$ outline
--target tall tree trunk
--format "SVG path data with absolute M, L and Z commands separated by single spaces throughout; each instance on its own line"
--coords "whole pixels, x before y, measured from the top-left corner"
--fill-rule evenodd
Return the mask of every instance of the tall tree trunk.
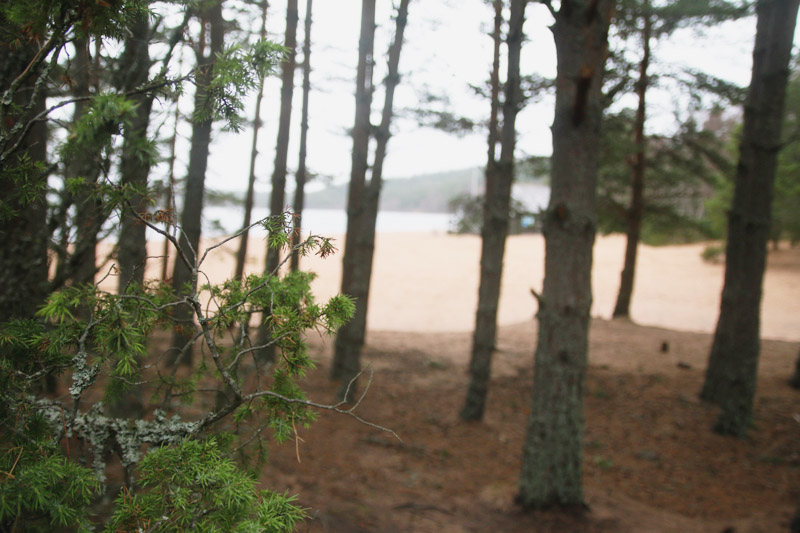
M 790 385 L 796 389 L 800 389 L 800 353 L 799 351 L 795 366 L 794 373 L 790 380 Z
M 0 215 L 0 292 L 0 323 L 13 318 L 30 319 L 47 296 L 49 287 L 47 247 L 48 239 L 47 225 L 43 223 L 47 216 L 44 188 L 48 178 L 44 173 L 28 176 L 27 182 L 40 189 L 32 200 L 26 200 L 19 195 L 20 191 L 14 180 L 0 175 L 0 202 L 12 211 Z M 8 47 L 0 48 L 0 92 L 4 92 L 32 60 L 37 50 L 33 43 L 25 43 L 16 48 Z M 20 146 L 19 153 L 27 155 L 33 163 L 46 163 L 48 130 L 46 121 L 34 123 Z M 32 96 L 32 89 L 22 89 L 15 94 L 14 104 L 22 107 L 28 104 Z M 34 115 L 45 110 L 45 98 L 41 95 L 34 104 L 32 111 Z M 5 114 L 2 128 L 28 117 Z M 0 168 L 0 174 L 10 169 L 16 159 L 13 154 Z M 38 77 L 38 69 L 34 75 Z
M 362 223 L 364 215 L 364 202 L 371 130 L 370 116 L 373 93 L 372 80 L 375 25 L 375 0 L 362 0 L 362 7 L 355 98 L 355 119 L 352 131 L 353 145 L 351 160 L 351 174 L 348 191 L 346 240 L 343 261 L 342 284 L 342 293 L 352 295 L 357 265 L 354 259 L 355 236 Z M 346 351 L 348 344 L 357 349 L 360 337 L 363 343 L 364 332 L 355 331 L 352 324 L 349 329 L 339 328 L 331 371 L 330 379 L 340 379 L 347 375 L 357 374 L 359 355 L 351 356 Z M 366 303 L 359 299 L 356 303 L 356 317 L 366 312 Z M 355 361 L 355 367 L 351 367 Z
M 646 165 L 646 139 L 644 133 L 644 129 L 646 117 L 646 94 L 649 83 L 647 71 L 649 67 L 650 57 L 650 43 L 652 31 L 652 17 L 650 10 L 649 2 L 645 0 L 643 4 L 643 28 L 642 33 L 643 55 L 640 65 L 639 78 L 636 89 L 638 96 L 638 105 L 635 118 L 634 131 L 634 139 L 636 150 L 631 179 L 631 203 L 627 213 L 627 239 L 624 263 L 617 300 L 613 313 L 613 317 L 630 317 L 630 306 L 634 285 L 636 262 L 644 211 L 644 185 Z
M 285 208 L 285 189 L 287 169 L 289 136 L 291 123 L 291 117 L 294 86 L 294 74 L 296 66 L 296 38 L 298 19 L 298 0 L 288 0 L 285 39 L 284 45 L 287 49 L 287 56 L 282 65 L 281 78 L 282 82 L 281 93 L 281 100 L 274 169 L 272 177 L 272 189 L 270 199 L 270 216 L 274 217 L 283 216 Z M 260 361 L 272 361 L 275 356 L 275 345 L 270 342 L 270 335 L 268 323 L 270 316 L 269 310 L 265 310 L 262 323 L 258 330 L 257 345 L 265 347 L 255 352 Z M 275 273 L 281 261 L 281 252 L 279 248 L 267 247 L 265 274 Z
M 294 88 L 294 76 L 296 64 L 296 56 L 298 13 L 298 0 L 289 0 L 287 6 L 286 28 L 284 45 L 287 50 L 287 56 L 282 65 L 281 78 L 282 82 L 281 93 L 281 101 L 274 170 L 272 177 L 272 190 L 270 200 L 270 216 L 281 216 L 285 209 L 285 189 L 287 169 L 289 137 L 291 122 L 292 103 Z M 280 262 L 280 249 L 271 247 L 267 249 L 266 272 L 271 273 L 277 268 Z
M 177 217 L 174 194 L 176 182 L 175 175 L 176 149 L 176 145 L 180 120 L 180 93 L 175 98 L 174 107 L 174 119 L 173 132 L 169 142 L 168 174 L 167 179 L 165 205 L 164 209 L 171 213 L 173 217 Z M 163 243 L 161 280 L 166 283 L 168 279 L 170 250 L 173 244 L 165 238 Z M 178 71 L 180 72 L 183 60 L 179 60 L 179 64 Z
M 80 178 L 85 181 L 75 199 L 76 213 L 75 217 L 76 237 L 74 250 L 65 273 L 75 283 L 93 283 L 97 269 L 96 256 L 97 237 L 102 221 L 99 216 L 103 209 L 101 199 L 98 198 L 95 190 L 99 172 L 98 152 L 89 150 L 73 154 L 67 166 L 66 172 L 69 178 Z M 81 38 L 74 41 L 75 53 L 73 79 L 76 83 L 74 93 L 75 97 L 88 97 L 90 93 L 91 63 L 87 40 Z M 85 100 L 76 102 L 73 117 L 73 123 L 77 123 L 89 111 L 89 102 Z
M 714 428 L 717 433 L 743 436 L 750 425 L 755 392 L 760 343 L 760 306 L 769 232 L 774 180 L 780 146 L 784 104 L 794 32 L 799 0 L 760 0 L 757 5 L 757 27 L 753 58 L 753 73 L 744 109 L 744 124 L 732 206 L 729 213 L 725 279 L 722 294 L 720 312 L 701 396 L 703 400 L 721 405 L 722 410 Z
M 143 160 L 137 152 L 137 147 L 147 135 L 153 99 L 151 95 L 142 94 L 130 97 L 137 105 L 135 114 L 125 128 L 120 171 L 122 185 L 131 185 L 141 190 L 146 189 L 150 168 L 150 161 Z M 125 208 L 122 213 L 118 249 L 118 258 L 120 270 L 118 292 L 122 294 L 129 283 L 143 284 L 146 254 L 146 227 Z M 152 64 L 148 49 L 150 34 L 150 26 L 147 16 L 139 17 L 132 25 L 130 35 L 126 40 L 125 49 L 121 58 L 121 64 L 125 66 L 125 77 L 120 85 L 122 90 L 128 92 L 142 85 L 147 81 L 150 68 Z M 131 207 L 138 212 L 146 208 L 144 198 L 137 193 L 130 201 Z
M 179 243 L 194 268 L 196 263 L 201 234 L 201 227 L 204 192 L 204 184 L 208 160 L 213 119 L 195 120 L 193 124 L 188 168 L 186 180 Z M 202 32 L 200 43 L 195 51 L 197 58 L 197 67 L 195 101 L 196 111 L 207 105 L 206 89 L 211 79 L 216 56 L 223 51 L 224 41 L 224 21 L 222 15 L 221 0 L 217 0 L 204 9 L 200 17 Z M 173 317 L 177 322 L 172 340 L 173 352 L 172 363 L 176 362 L 179 355 L 193 337 L 194 330 L 191 309 L 187 306 L 176 308 Z M 178 295 L 184 293 L 187 283 L 189 292 L 195 292 L 197 284 L 196 273 L 189 269 L 180 259 L 176 258 L 173 274 L 172 285 Z M 192 364 L 192 349 L 189 347 L 179 362 L 188 365 Z M 205 54 L 205 37 L 206 25 L 209 29 L 210 41 L 209 53 Z
M 352 320 L 339 329 L 336 339 L 333 370 L 342 381 L 338 394 L 340 399 L 351 400 L 356 391 L 356 379 L 360 371 L 360 355 L 364 344 L 369 293 L 374 252 L 376 223 L 382 179 L 382 171 L 390 136 L 394 93 L 399 81 L 399 63 L 408 11 L 409 0 L 401 0 L 398 7 L 394 40 L 389 50 L 388 69 L 381 123 L 376 132 L 376 150 L 371 177 L 368 184 L 360 182 L 361 196 L 355 197 L 359 192 L 352 181 L 356 170 L 356 130 L 360 125 L 357 111 L 354 138 L 353 170 L 348 201 L 348 226 L 343 266 L 342 293 L 356 298 L 356 311 Z M 367 150 L 363 159 L 358 161 L 364 171 L 359 177 L 366 175 Z M 374 36 L 374 25 L 373 21 L 369 43 L 371 52 Z M 369 125 L 369 101 L 364 124 Z M 371 91 L 371 82 L 363 88 Z M 362 38 L 364 29 L 364 18 L 362 18 Z M 364 147 L 368 145 L 368 135 Z M 374 21 L 374 9 L 371 16 Z
M 556 99 L 553 135 L 551 198 L 544 220 L 545 250 L 545 275 L 538 313 L 539 327 L 535 363 L 532 401 L 523 453 L 518 502 L 526 508 L 540 508 L 554 505 L 583 506 L 581 463 L 584 421 L 583 398 L 592 294 L 591 285 L 592 253 L 596 230 L 596 193 L 599 137 L 602 111 L 602 80 L 607 52 L 607 35 L 614 4 L 609 0 L 562 0 L 552 27 L 557 53 Z
M 254 201 L 254 188 L 256 177 L 255 169 L 258 152 L 257 148 L 258 136 L 261 125 L 261 110 L 265 81 L 265 76 L 260 76 L 253 124 L 253 135 L 252 139 L 248 185 L 245 201 L 245 211 L 243 224 L 244 232 L 241 237 L 240 245 L 237 253 L 234 279 L 242 279 L 247 253 L 249 233 L 248 229 L 251 223 L 252 212 Z M 261 16 L 260 39 L 265 40 L 267 36 L 266 25 L 269 4 L 268 0 L 262 0 L 261 7 Z
M 308 115 L 310 85 L 310 78 L 311 68 L 310 64 L 311 44 L 312 9 L 312 0 L 307 0 L 304 27 L 302 104 L 301 115 L 301 128 L 298 165 L 296 176 L 296 185 L 293 206 L 293 227 L 294 237 L 293 242 L 301 241 L 302 219 L 302 213 L 304 206 L 304 200 L 305 184 L 307 180 L 307 170 L 306 166 L 307 150 Z M 290 265 L 291 271 L 297 271 L 299 267 L 299 260 L 300 256 L 299 249 L 293 249 Z
M 520 58 L 523 35 L 525 0 L 512 0 L 507 40 L 508 52 L 508 69 L 504 99 L 500 162 L 494 160 L 494 136 L 490 133 L 489 159 L 486 170 L 486 182 L 483 212 L 482 246 L 478 305 L 470 366 L 470 379 L 465 404 L 460 414 L 463 420 L 482 420 L 488 390 L 492 356 L 495 349 L 498 305 L 500 293 L 504 253 L 509 224 L 509 212 L 514 171 L 515 123 L 520 101 Z M 502 3 L 495 0 L 495 39 L 499 39 Z M 490 119 L 490 131 L 494 120 L 496 128 L 497 106 L 493 101 L 493 115 Z M 492 93 L 496 91 L 497 75 L 493 69 L 492 78 Z M 499 51 L 496 43 L 494 65 L 498 65 Z

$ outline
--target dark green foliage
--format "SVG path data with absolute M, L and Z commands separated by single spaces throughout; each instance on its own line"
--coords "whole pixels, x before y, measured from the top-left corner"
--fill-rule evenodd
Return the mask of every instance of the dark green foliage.
M 285 47 L 266 41 L 260 41 L 248 50 L 238 46 L 229 47 L 216 57 L 213 66 L 213 75 L 209 84 L 205 89 L 204 99 L 201 105 L 194 113 L 194 120 L 200 122 L 207 120 L 225 120 L 228 129 L 239 132 L 245 119 L 240 115 L 244 108 L 243 98 L 250 92 L 258 87 L 259 79 L 274 73 L 274 69 L 285 51 Z
M 201 287 L 179 296 L 168 283 L 151 281 L 123 283 L 119 294 L 105 292 L 92 283 L 78 283 L 73 276 L 79 246 L 67 247 L 82 230 L 97 235 L 116 211 L 166 236 L 183 264 L 203 283 L 202 267 L 210 248 L 196 258 L 174 240 L 174 217 L 164 211 L 151 212 L 146 173 L 159 154 L 155 142 L 147 136 L 148 101 L 168 101 L 188 81 L 205 84 L 198 119 L 225 121 L 229 129 L 239 130 L 244 97 L 278 62 L 284 49 L 265 40 L 249 47 L 231 46 L 218 55 L 212 70 L 173 74 L 167 53 L 158 75 L 123 84 L 113 76 L 79 74 L 72 43 L 86 60 L 90 46 L 100 39 L 114 40 L 132 37 L 131 28 L 164 5 L 142 0 L 77 1 L 0 1 L 0 28 L 4 33 L 0 59 L 0 231 L 22 237 L 2 255 L 3 286 L 29 285 L 22 274 L 40 268 L 45 289 L 23 307 L 2 294 L 0 321 L 0 529 L 21 531 L 90 530 L 108 520 L 108 514 L 95 514 L 100 495 L 117 496 L 108 530 L 290 531 L 305 514 L 288 495 L 258 490 L 255 476 L 245 472 L 265 459 L 268 435 L 278 442 L 297 437 L 297 430 L 315 419 L 313 408 L 338 409 L 309 401 L 296 381 L 315 365 L 308 355 L 305 334 L 309 329 L 329 334 L 353 316 L 354 302 L 342 296 L 317 304 L 309 288 L 314 274 L 299 272 L 283 278 L 272 272 L 239 281 Z M 193 371 L 178 374 L 167 369 L 153 336 L 170 329 L 187 330 L 202 356 Z M 265 369 L 256 360 L 246 326 L 261 312 L 268 317 L 267 328 L 281 358 Z M 274 247 L 289 247 L 287 217 L 261 221 Z M 116 175 L 124 131 L 124 161 L 138 161 L 145 168 L 143 181 L 124 181 Z M 335 250 L 329 240 L 314 236 L 293 245 L 298 253 L 328 256 Z M 141 402 L 143 416 L 127 418 L 117 414 L 114 403 Z M 55 117 L 55 110 L 74 105 L 82 110 L 68 127 Z M 103 56 L 113 45 L 93 56 L 91 68 L 125 64 Z M 17 251 L 41 246 L 41 265 Z M 47 270 L 48 241 L 58 262 L 54 278 Z M 60 388 L 44 395 L 42 381 L 58 376 Z M 31 135 L 45 124 L 58 133 L 50 144 L 46 135 Z M 91 229 L 80 224 L 80 211 L 87 207 L 93 216 Z M 176 323 L 172 311 L 179 306 L 188 310 L 188 321 Z M 46 109 L 44 98 L 55 94 L 64 98 Z M 105 479 L 116 468 L 111 481 L 123 480 L 121 493 Z M 152 36 L 165 18 L 161 12 L 153 20 Z M 197 14 L 191 2 L 183 24 Z M 70 89 L 79 80 L 83 85 L 80 94 Z M 176 45 L 185 27 L 175 28 Z
M 656 245 L 679 242 L 692 242 L 717 236 L 714 223 L 707 215 L 707 201 L 709 194 L 727 179 L 723 173 L 730 163 L 726 142 L 710 131 L 700 130 L 690 120 L 673 137 L 651 137 L 648 144 L 644 215 L 641 238 L 645 244 Z M 625 232 L 631 168 L 630 164 L 635 150 L 632 133 L 633 113 L 628 109 L 616 114 L 609 114 L 604 118 L 601 142 L 598 200 L 599 228 L 602 233 Z
M 252 531 L 281 532 L 292 531 L 295 524 L 307 516 L 305 511 L 294 503 L 294 498 L 282 494 L 256 490 L 256 481 L 240 470 L 220 448 L 213 437 L 203 441 L 187 440 L 173 446 L 163 447 L 148 454 L 139 465 L 139 478 L 142 490 L 134 495 L 124 490 L 116 500 L 116 510 L 105 531 L 135 531 L 141 529 L 150 529 L 167 532 L 196 531 L 220 531 L 241 532 Z
M 297 271 L 281 279 L 267 274 L 205 287 L 188 299 L 199 325 L 198 334 L 205 356 L 193 374 L 183 379 L 159 371 L 159 357 L 147 352 L 148 339 L 156 330 L 172 326 L 168 310 L 180 302 L 168 285 L 162 283 L 130 284 L 123 295 L 104 293 L 92 285 L 77 285 L 52 294 L 37 315 L 39 320 L 16 320 L 0 325 L 0 385 L 3 400 L 0 414 L 3 472 L 13 473 L 0 488 L 0 522 L 17 522 L 28 527 L 88 524 L 88 507 L 103 479 L 109 455 L 117 455 L 125 470 L 126 487 L 117 499 L 117 508 L 108 528 L 129 530 L 164 519 L 160 531 L 192 529 L 234 531 L 288 531 L 304 514 L 287 496 L 255 490 L 255 482 L 232 463 L 231 452 L 259 463 L 264 457 L 263 431 L 269 429 L 277 443 L 296 437 L 298 429 L 314 420 L 315 414 L 296 380 L 315 365 L 308 355 L 304 332 L 310 329 L 331 333 L 353 315 L 353 300 L 339 296 L 318 305 L 309 289 L 314 274 Z M 281 356 L 268 372 L 262 370 L 256 383 L 246 379 L 258 365 L 246 333 L 230 344 L 225 339 L 231 329 L 242 332 L 254 313 L 268 311 L 267 325 Z M 149 388 L 157 405 L 168 406 L 168 410 L 156 409 L 151 420 L 125 420 L 107 416 L 91 399 L 102 393 L 108 403 L 120 398 L 133 382 Z M 66 404 L 37 397 L 36 383 L 44 374 L 63 371 L 72 373 Z M 197 415 L 170 404 L 170 398 L 181 397 L 183 405 L 199 398 L 207 406 L 207 391 L 216 388 L 227 391 L 215 410 Z M 94 472 L 79 466 L 62 452 L 77 438 L 81 440 L 80 453 L 92 456 Z M 296 245 L 301 252 L 329 255 L 333 250 L 329 240 L 317 236 Z M 219 448 L 214 439 L 198 440 L 203 434 L 225 430 L 225 447 Z M 211 312 L 198 304 L 200 296 L 214 301 L 219 311 Z M 145 444 L 162 446 L 157 452 L 142 456 Z M 264 223 L 279 234 L 284 222 Z

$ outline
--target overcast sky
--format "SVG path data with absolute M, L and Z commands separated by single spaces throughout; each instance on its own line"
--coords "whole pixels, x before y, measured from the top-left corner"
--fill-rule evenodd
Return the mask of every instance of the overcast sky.
M 488 102 L 473 95 L 468 84 L 479 84 L 489 77 L 492 44 L 488 34 L 492 20 L 492 10 L 481 0 L 412 0 L 400 68 L 403 77 L 395 98 L 396 111 L 415 106 L 418 94 L 427 91 L 448 97 L 452 111 L 480 120 L 488 116 Z M 313 66 L 308 157 L 309 169 L 342 182 L 349 176 L 351 141 L 347 134 L 354 117 L 353 93 L 360 19 L 359 0 L 314 0 L 311 62 Z M 743 86 L 749 83 L 755 20 L 750 18 L 700 32 L 682 29 L 667 40 L 657 41 L 653 48 L 654 59 L 662 69 L 675 70 L 684 66 L 700 69 Z M 385 166 L 385 177 L 403 177 L 485 164 L 485 133 L 458 137 L 418 127 L 411 119 L 396 120 Z M 252 131 L 248 129 L 239 134 L 219 132 L 215 137 L 206 185 L 217 190 L 242 190 L 246 188 Z M 548 25 L 553 22 L 545 7 L 531 1 L 526 12 L 526 43 L 522 52 L 522 73 L 549 76 L 555 75 L 555 49 Z M 551 151 L 552 99 L 547 97 L 528 107 L 518 116 L 518 157 L 529 154 L 548 155 Z M 257 171 L 259 190 L 268 191 L 274 156 L 280 85 L 277 76 L 269 81 L 264 99 Z M 663 132 L 675 127 L 674 112 L 685 107 L 685 98 L 672 89 L 649 92 L 649 130 Z M 375 84 L 381 82 L 386 66 L 386 52 L 394 30 L 389 0 L 378 0 Z M 301 81 L 298 68 L 290 150 L 290 171 L 297 167 Z M 285 0 L 275 0 L 270 7 L 268 25 L 272 40 L 282 41 L 285 22 Z M 374 122 L 378 122 L 383 96 L 379 90 L 374 97 Z M 298 42 L 302 44 L 305 1 L 301 0 Z M 181 160 L 188 161 L 188 145 L 184 144 Z M 259 24 L 256 15 L 250 23 Z M 633 99 L 623 104 L 634 106 Z

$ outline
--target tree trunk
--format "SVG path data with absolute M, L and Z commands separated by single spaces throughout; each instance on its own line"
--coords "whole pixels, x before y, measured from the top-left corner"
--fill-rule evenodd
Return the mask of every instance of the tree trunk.
M 799 353 L 795 364 L 795 368 L 794 373 L 790 380 L 790 385 L 796 389 L 800 389 L 800 353 Z
M 470 366 L 470 380 L 464 406 L 459 416 L 464 420 L 482 420 L 488 390 L 492 356 L 495 349 L 498 305 L 500 293 L 504 253 L 509 224 L 509 213 L 514 170 L 515 122 L 520 100 L 520 57 L 523 35 L 525 1 L 512 0 L 507 40 L 508 52 L 508 68 L 504 102 L 500 162 L 493 160 L 495 139 L 491 132 L 493 119 L 495 129 L 497 118 L 496 103 L 492 103 L 494 116 L 490 117 L 489 158 L 486 170 L 486 182 L 483 212 L 482 243 L 479 295 Z M 495 1 L 495 38 L 499 40 L 502 2 Z M 492 74 L 493 94 L 499 84 L 495 70 Z M 499 52 L 496 44 L 493 67 L 498 64 Z
M 644 211 L 644 185 L 646 165 L 646 139 L 644 133 L 644 129 L 646 117 L 646 94 L 649 83 L 647 72 L 650 60 L 650 42 L 652 30 L 652 16 L 649 10 L 649 1 L 644 1 L 643 6 L 644 10 L 642 35 L 643 47 L 643 55 L 640 65 L 640 74 L 636 89 L 639 101 L 635 118 L 634 132 L 636 151 L 632 172 L 631 187 L 631 204 L 627 214 L 627 239 L 624 263 L 618 296 L 612 317 L 630 317 L 630 306 L 634 285 L 636 262 Z
M 354 317 L 338 331 L 335 345 L 334 368 L 340 370 L 341 385 L 338 392 L 339 399 L 351 400 L 357 389 L 356 379 L 360 371 L 360 355 L 364 344 L 368 303 L 375 243 L 375 231 L 382 180 L 382 170 L 387 150 L 393 113 L 393 101 L 395 89 L 399 82 L 399 63 L 410 0 L 401 0 L 398 7 L 394 40 L 389 50 L 388 71 L 381 123 L 376 132 L 376 152 L 370 181 L 364 188 L 359 210 L 350 210 L 354 192 L 352 184 L 349 192 L 347 237 L 343 265 L 342 293 L 356 298 L 356 311 Z M 366 124 L 369 124 L 369 102 L 367 104 Z M 374 34 L 374 23 L 370 40 L 370 50 Z M 356 164 L 354 131 L 354 169 Z M 371 83 L 365 89 L 371 90 Z
M 745 105 L 744 122 L 739 161 L 736 172 L 734 196 L 729 216 L 725 279 L 722 294 L 720 312 L 701 396 L 703 400 L 721 405 L 722 410 L 714 428 L 717 433 L 744 436 L 751 422 L 760 347 L 760 306 L 769 232 L 772 197 L 778 152 L 780 148 L 783 112 L 793 38 L 799 0 L 762 0 L 757 5 L 757 28 L 753 58 L 753 74 Z
M 253 135 L 252 139 L 248 185 L 245 202 L 245 211 L 243 224 L 244 232 L 241 237 L 240 244 L 237 254 L 234 279 L 240 280 L 243 276 L 248 247 L 249 227 L 251 223 L 252 212 L 254 201 L 254 186 L 256 178 L 255 167 L 258 154 L 257 145 L 260 128 L 262 124 L 261 119 L 261 108 L 263 99 L 265 76 L 260 76 L 253 125 Z M 262 0 L 260 39 L 264 41 L 267 37 L 266 24 L 269 4 L 267 0 Z
M 352 131 L 353 143 L 351 170 L 351 176 L 349 184 L 347 210 L 348 218 L 342 276 L 342 293 L 356 296 L 354 292 L 364 293 L 363 287 L 356 291 L 354 286 L 359 280 L 355 277 L 358 264 L 354 259 L 355 238 L 359 228 L 363 226 L 365 185 L 368 162 L 369 141 L 371 133 L 370 115 L 373 92 L 372 83 L 372 76 L 375 24 L 375 0 L 362 0 L 362 8 L 355 99 L 355 123 Z M 348 375 L 358 375 L 360 354 L 351 354 L 348 350 L 359 350 L 363 343 L 364 331 L 358 331 L 356 324 L 359 316 L 366 314 L 366 303 L 363 298 L 356 301 L 356 312 L 352 321 L 338 331 L 331 372 L 331 379 L 341 379 Z
M 289 135 L 290 131 L 292 104 L 294 85 L 294 74 L 296 63 L 296 38 L 298 18 L 298 0 L 288 0 L 287 11 L 285 41 L 284 45 L 287 49 L 287 56 L 282 65 L 282 74 L 281 102 L 274 169 L 272 177 L 272 189 L 270 199 L 270 216 L 274 217 L 283 216 L 285 208 L 285 189 L 287 169 Z M 256 356 L 260 361 L 266 362 L 274 360 L 275 354 L 275 345 L 270 343 L 271 338 L 268 323 L 271 311 L 265 309 L 262 323 L 259 328 L 257 338 L 257 345 L 265 347 L 257 351 Z M 277 275 L 277 270 L 281 260 L 281 249 L 272 247 L 267 248 L 265 273 Z
M 19 196 L 20 191 L 13 179 L 0 178 L 0 202 L 12 210 L 9 214 L 0 215 L 0 291 L 0 323 L 13 318 L 27 319 L 32 317 L 48 295 L 48 263 L 47 250 L 48 236 L 47 225 L 43 223 L 47 216 L 46 202 L 44 189 L 48 178 L 45 174 L 28 176 L 25 181 L 41 189 L 30 202 Z M 31 44 L 22 45 L 16 48 L 6 47 L 0 50 L 0 92 L 7 90 L 13 81 L 28 65 L 38 49 Z M 33 163 L 46 163 L 48 130 L 46 121 L 39 121 L 34 124 L 20 146 L 19 153 L 27 155 Z M 27 105 L 32 97 L 31 89 L 22 89 L 15 94 L 15 104 L 21 106 Z M 45 110 L 45 99 L 42 95 L 35 103 L 31 112 L 35 115 Z M 9 114 L 5 116 L 1 128 L 27 117 L 16 117 Z M 12 154 L 7 162 L 0 168 L 0 172 L 9 171 L 16 157 Z
M 164 209 L 171 213 L 173 217 L 177 217 L 175 202 L 175 187 L 176 181 L 175 177 L 176 143 L 178 135 L 178 129 L 180 121 L 180 94 L 177 94 L 174 104 L 174 121 L 173 132 L 169 142 L 168 174 L 167 179 L 165 205 Z M 170 252 L 172 244 L 168 239 L 164 239 L 163 246 L 163 251 L 161 279 L 164 283 L 168 281 L 169 263 Z M 183 61 L 179 61 L 178 71 L 180 71 Z
M 136 112 L 130 123 L 126 124 L 122 152 L 122 159 L 120 167 L 122 185 L 131 185 L 141 190 L 146 189 L 151 163 L 142 159 L 137 152 L 137 144 L 146 139 L 153 99 L 151 95 L 142 94 L 130 97 L 137 105 Z M 125 208 L 122 213 L 118 248 L 119 276 L 118 292 L 122 294 L 129 283 L 143 284 L 146 254 L 146 227 Z M 123 91 L 131 91 L 147 82 L 151 62 L 148 49 L 150 33 L 150 25 L 147 17 L 141 17 L 132 24 L 131 34 L 127 39 L 121 62 L 124 66 L 126 75 L 121 87 Z M 139 212 L 147 208 L 142 196 L 137 194 L 130 200 L 131 208 Z
M 295 244 L 301 240 L 302 222 L 302 213 L 304 206 L 304 195 L 307 178 L 306 160 L 307 154 L 308 112 L 310 86 L 310 76 L 311 68 L 310 63 L 311 43 L 310 39 L 312 20 L 312 0 L 307 0 L 304 27 L 305 32 L 303 50 L 304 57 L 303 66 L 303 87 L 301 117 L 301 128 L 298 167 L 296 177 L 296 185 L 293 206 L 293 227 L 294 237 L 293 241 Z M 290 267 L 292 271 L 297 271 L 299 267 L 300 252 L 296 248 L 292 253 Z
M 98 151 L 92 149 L 73 154 L 67 166 L 66 173 L 69 178 L 82 178 L 84 183 L 75 198 L 76 214 L 75 218 L 76 238 L 73 253 L 69 260 L 65 275 L 75 283 L 93 283 L 97 269 L 96 256 L 97 236 L 103 221 L 100 214 L 103 210 L 102 200 L 98 198 L 95 189 L 99 173 Z M 74 93 L 75 97 L 88 97 L 90 93 L 90 74 L 91 64 L 87 40 L 81 38 L 75 40 L 74 74 L 72 78 L 76 83 Z M 73 124 L 84 118 L 89 109 L 88 99 L 74 103 Z
M 177 294 L 184 294 L 186 284 L 190 293 L 196 291 L 197 281 L 195 269 L 200 240 L 205 178 L 208 160 L 213 119 L 197 120 L 193 123 L 189 160 L 185 189 L 179 243 L 193 268 L 191 269 L 176 257 L 173 273 L 172 285 Z M 221 1 L 217 0 L 202 12 L 201 19 L 202 36 L 196 52 L 197 66 L 195 101 L 195 109 L 199 110 L 206 103 L 206 88 L 210 81 L 216 55 L 222 52 L 224 44 L 224 21 L 222 17 Z M 192 364 L 192 349 L 188 348 L 183 356 L 179 357 L 194 335 L 192 310 L 187 305 L 176 308 L 173 317 L 177 322 L 172 341 L 173 351 L 172 361 L 188 365 Z M 210 29 L 210 51 L 205 56 L 205 29 L 207 25 Z
M 550 202 L 544 218 L 545 252 L 545 275 L 538 313 L 539 327 L 535 364 L 532 404 L 523 452 L 518 502 L 526 508 L 541 508 L 555 505 L 583 507 L 581 454 L 584 422 L 583 399 L 592 293 L 591 286 L 592 251 L 596 230 L 596 194 L 599 136 L 602 111 L 602 80 L 607 51 L 608 26 L 613 12 L 613 2 L 609 0 L 563 0 L 552 27 L 557 52 L 556 104 L 553 128 L 553 146 Z
M 498 117 L 499 113 L 500 73 L 500 56 L 502 41 L 503 8 L 504 4 L 504 0 L 493 0 L 494 18 L 494 25 L 492 33 L 493 47 L 493 55 L 492 70 L 490 76 L 490 110 L 489 131 L 487 137 L 488 146 L 487 155 L 487 166 L 496 162 L 496 147 L 499 135 L 499 122 Z
M 285 208 L 285 189 L 287 169 L 289 137 L 291 122 L 292 103 L 294 87 L 294 75 L 296 64 L 296 54 L 298 14 L 298 0 L 289 0 L 287 6 L 287 13 L 285 39 L 284 45 L 287 50 L 287 56 L 282 65 L 281 78 L 282 82 L 281 95 L 281 101 L 274 170 L 272 178 L 272 190 L 270 200 L 270 215 L 274 217 L 283 215 Z M 280 262 L 280 249 L 269 247 L 267 250 L 266 273 L 272 273 L 278 266 Z

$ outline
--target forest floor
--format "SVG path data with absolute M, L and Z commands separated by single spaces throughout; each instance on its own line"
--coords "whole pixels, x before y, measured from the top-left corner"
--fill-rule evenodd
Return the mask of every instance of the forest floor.
M 402 440 L 341 415 L 323 411 L 309 429 L 297 428 L 302 440 L 272 446 L 262 478 L 264 486 L 297 494 L 312 516 L 298 531 L 321 532 L 649 532 L 785 532 L 800 496 L 800 393 L 786 385 L 798 353 L 800 305 L 800 246 L 770 253 L 764 287 L 761 328 L 763 341 L 753 429 L 743 441 L 711 433 L 717 409 L 698 400 L 719 306 L 725 264 L 704 262 L 700 257 L 707 243 L 658 247 L 641 246 L 631 321 L 592 319 L 585 400 L 584 487 L 589 511 L 580 517 L 557 511 L 525 513 L 514 504 L 531 392 L 536 331 L 535 306 L 529 287 L 542 287 L 544 242 L 540 234 L 509 237 L 499 312 L 500 327 L 485 421 L 467 424 L 457 418 L 464 398 L 478 283 L 480 239 L 474 235 L 378 234 L 363 362 L 373 374 L 371 386 L 357 413 L 369 421 L 393 429 Z M 613 235 L 596 239 L 593 268 L 594 318 L 613 308 L 625 244 L 624 236 Z M 333 341 L 311 333 L 312 355 L 319 365 L 302 383 L 311 400 L 333 403 L 337 385 L 327 380 Z M 302 266 L 319 274 L 312 291 L 322 301 L 339 290 L 342 261 L 308 256 Z M 231 274 L 234 249 L 211 256 L 204 267 L 211 280 L 221 281 Z M 254 255 L 248 262 L 248 271 L 262 272 L 264 262 Z M 259 251 L 264 244 L 255 239 L 249 249 Z M 148 265 L 156 278 L 158 263 Z
M 464 423 L 458 417 L 466 387 L 470 333 L 370 332 L 363 360 L 373 374 L 371 386 L 357 413 L 367 420 L 393 429 L 402 440 L 338 414 L 326 412 L 308 429 L 298 429 L 302 440 L 274 446 L 262 478 L 270 488 L 285 488 L 297 494 L 312 516 L 298 531 L 321 532 L 691 532 L 786 532 L 800 494 L 800 393 L 786 385 L 797 354 L 797 343 L 763 341 L 754 427 L 743 441 L 710 432 L 718 410 L 697 400 L 711 341 L 710 335 L 639 326 L 627 321 L 592 321 L 585 403 L 586 420 L 583 481 L 589 511 L 582 516 L 556 511 L 526 513 L 514 504 L 531 389 L 536 328 L 535 320 L 501 328 L 485 419 L 482 423 Z M 332 401 L 337 387 L 327 379 L 332 341 L 312 335 L 311 342 L 319 368 L 307 377 L 303 386 L 316 401 Z

